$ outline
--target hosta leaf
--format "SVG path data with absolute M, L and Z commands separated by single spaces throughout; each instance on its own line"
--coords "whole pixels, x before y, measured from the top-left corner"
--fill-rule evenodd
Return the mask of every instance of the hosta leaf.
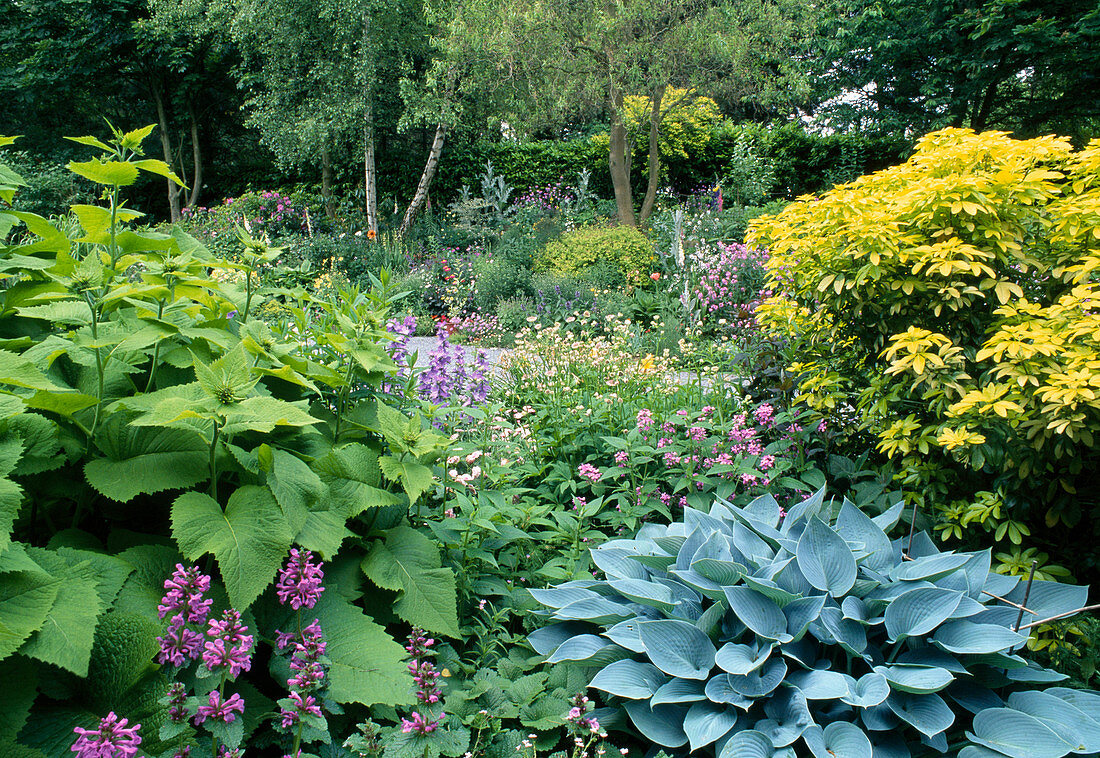
M 1032 583 L 1026 606 L 1037 615 L 1036 619 L 1025 612 L 1024 623 L 1074 611 L 1088 604 L 1088 587 L 1077 586 L 1050 581 L 1034 581 Z M 1027 590 L 1026 583 L 1021 583 L 1004 596 L 1009 600 L 1018 603 L 1023 603 L 1023 597 Z
M 564 587 L 559 587 L 540 589 L 533 589 L 527 590 L 536 601 L 548 607 L 558 609 L 580 600 L 601 597 L 601 595 L 592 590 L 579 587 Z
M 753 730 L 746 730 L 737 733 L 724 745 L 718 758 L 773 758 L 775 754 L 771 740 L 763 733 Z
M 847 758 L 872 758 L 873 754 L 872 742 L 862 730 L 850 722 L 832 722 L 823 729 L 815 725 L 809 728 L 801 736 L 815 758 L 836 758 L 840 756 Z
M 771 643 L 752 645 L 733 643 L 727 643 L 716 652 L 715 663 L 722 669 L 730 674 L 741 675 L 747 674 L 757 669 L 767 661 L 775 645 Z
M 773 601 L 756 591 L 744 586 L 736 586 L 723 588 L 731 609 L 741 622 L 761 637 L 782 642 L 790 641 L 790 637 L 787 633 L 787 620 L 782 611 Z
M 936 694 L 912 694 L 902 692 L 893 694 L 885 701 L 887 706 L 901 719 L 925 735 L 930 737 L 944 731 L 954 723 L 954 714 L 941 697 Z
M 666 587 L 656 583 L 633 579 L 617 579 L 608 582 L 609 586 L 626 599 L 631 600 L 640 604 L 656 608 L 666 613 L 674 611 L 676 604 L 670 590 Z
M 957 554 L 946 553 L 942 554 L 926 556 L 898 564 L 891 573 L 891 577 L 898 581 L 910 581 L 923 580 L 934 581 L 960 568 L 970 561 L 971 556 L 966 554 Z
M 105 457 L 92 458 L 87 461 L 84 471 L 89 484 L 106 497 L 119 502 L 127 502 L 141 494 L 152 494 L 171 489 L 183 489 L 209 478 L 209 445 L 198 432 L 185 428 L 141 427 L 128 425 L 121 414 L 115 414 L 100 429 L 95 442 Z
M 196 560 L 204 554 L 211 553 L 215 556 L 232 605 L 239 610 L 247 608 L 272 581 L 290 546 L 293 536 L 283 513 L 271 492 L 267 488 L 249 485 L 240 488 L 231 495 L 224 511 L 216 501 L 204 493 L 188 492 L 178 497 L 173 504 L 171 516 L 173 535 L 182 553 L 190 560 Z
M 402 593 L 393 607 L 398 616 L 413 625 L 434 632 L 456 638 L 460 635 L 457 614 L 457 598 L 454 575 L 449 568 L 442 568 L 439 549 L 433 541 L 411 527 L 399 526 L 388 531 L 384 540 L 375 542 L 361 564 L 364 574 L 380 587 Z
M 61 581 L 43 573 L 11 572 L 3 575 L 0 584 L 0 660 L 14 653 L 32 633 L 41 628 L 53 606 L 61 587 Z
M 893 549 L 890 541 L 886 534 L 869 516 L 845 498 L 837 520 L 836 531 L 847 540 L 861 544 L 867 555 L 861 558 L 860 562 L 872 568 L 884 568 L 893 563 Z
M 721 674 L 708 680 L 703 690 L 708 700 L 713 702 L 730 704 L 747 711 L 752 705 L 754 701 L 744 695 L 733 686 L 732 679 L 734 675 L 726 674 Z
M 601 597 L 584 599 L 571 603 L 557 610 L 554 616 L 560 620 L 567 620 L 588 621 L 592 623 L 604 625 L 613 624 L 635 618 L 636 614 L 629 606 Z
M 1075 747 L 1061 738 L 1052 728 L 1039 719 L 1012 708 L 995 708 L 985 710 L 975 715 L 973 723 L 973 733 L 967 732 L 967 737 L 973 742 L 998 751 L 1011 758 L 1062 758 Z
M 1100 693 L 1056 687 L 1045 689 L 1046 694 L 1055 696 L 1085 713 L 1095 721 L 1100 724 Z
M 324 593 L 313 610 L 319 620 L 326 639 L 326 655 L 331 661 L 329 670 L 330 696 L 339 703 L 356 702 L 367 706 L 378 704 L 396 705 L 413 703 L 411 683 L 404 663 L 405 651 L 384 629 L 333 591 Z
M 613 663 L 599 671 L 589 684 L 591 688 L 598 689 L 620 697 L 637 700 L 650 698 L 669 679 L 661 671 L 651 664 L 638 662 L 633 660 L 622 660 Z
M 662 746 L 672 748 L 680 747 L 688 742 L 688 738 L 683 728 L 683 724 L 687 711 L 685 707 L 674 705 L 661 705 L 651 708 L 647 701 L 634 700 L 625 704 L 625 710 L 640 733 L 648 740 Z
M 733 561 L 727 561 L 710 558 L 702 558 L 694 561 L 689 568 L 719 585 L 728 586 L 736 584 L 745 573 L 745 567 Z
M 630 656 L 630 651 L 617 645 L 608 643 L 604 638 L 590 634 L 583 634 L 564 641 L 547 659 L 547 663 L 551 664 L 565 661 L 574 662 L 582 662 L 592 665 L 607 665 Z
M 781 658 L 774 658 L 767 661 L 762 667 L 744 675 L 727 674 L 727 681 L 732 688 L 745 697 L 754 698 L 761 697 L 775 690 L 784 679 L 788 670 L 786 662 Z
M 737 722 L 738 716 L 736 712 L 727 706 L 706 702 L 698 702 L 690 706 L 684 719 L 683 728 L 689 739 L 690 749 L 694 751 L 714 742 L 732 729 Z
M 845 539 L 815 516 L 811 516 L 798 542 L 796 554 L 799 568 L 811 585 L 817 589 L 826 591 L 834 597 L 841 597 L 850 591 L 856 580 L 856 565 L 855 558 Z
M 634 553 L 625 549 L 610 547 L 605 545 L 591 551 L 592 562 L 607 574 L 609 578 L 632 579 L 645 581 L 649 580 L 649 576 L 644 566 L 633 560 Z
M 954 679 L 951 673 L 944 669 L 936 667 L 897 664 L 886 666 L 876 666 L 874 671 L 884 676 L 893 688 L 907 693 L 922 694 L 938 692 L 950 684 Z
M 800 691 L 794 688 L 783 688 L 774 696 L 766 701 L 764 709 L 768 718 L 757 722 L 754 728 L 766 734 L 776 748 L 784 747 L 796 741 L 813 722 L 806 699 Z
M 602 634 L 617 644 L 636 653 L 644 653 L 645 649 L 638 632 L 639 620 L 633 618 L 617 623 Z
M 890 693 L 890 684 L 883 675 L 873 672 L 864 675 L 855 681 L 855 685 L 849 685 L 849 693 L 839 699 L 848 704 L 864 708 L 876 706 L 884 702 Z
M 1072 752 L 1089 754 L 1100 752 L 1100 725 L 1082 710 L 1054 695 L 1039 691 L 1014 692 L 1009 696 L 1008 706 L 1039 719 L 1056 732 L 1061 738 L 1072 746 Z
M 794 640 L 801 639 L 810 624 L 819 618 L 826 600 L 825 596 L 800 598 L 787 604 L 783 608 L 783 613 L 787 620 L 787 633 Z
M 699 680 L 706 679 L 714 664 L 716 651 L 710 638 L 689 622 L 675 620 L 642 621 L 639 625 L 639 635 L 649 658 L 655 666 L 671 676 Z
M 660 687 L 654 694 L 650 702 L 652 706 L 670 703 L 690 703 L 697 702 L 707 699 L 705 692 L 705 687 L 702 682 L 691 680 L 673 679 Z
M 935 645 L 949 652 L 959 654 L 986 654 L 1011 650 L 1012 648 L 1023 645 L 1027 638 L 1004 627 L 990 624 L 981 624 L 959 620 L 954 620 L 946 623 L 937 629 L 932 639 Z
M 886 627 L 891 642 L 913 636 L 923 636 L 933 631 L 955 611 L 963 596 L 962 592 L 932 587 L 925 587 L 908 591 L 895 599 L 888 606 L 884 615 Z
M 540 655 L 550 655 L 560 644 L 573 637 L 584 633 L 590 629 L 588 625 L 577 622 L 567 622 L 549 625 L 533 631 L 528 637 L 528 641 L 532 648 Z
M 849 684 L 844 675 L 839 672 L 827 670 L 810 670 L 793 672 L 787 677 L 787 682 L 801 690 L 808 700 L 830 700 L 843 699 L 849 695 Z

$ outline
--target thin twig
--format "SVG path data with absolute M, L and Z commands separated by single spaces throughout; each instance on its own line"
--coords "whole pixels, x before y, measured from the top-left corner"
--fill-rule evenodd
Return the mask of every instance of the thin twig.
M 1045 624 L 1064 618 L 1088 611 L 1100 609 L 1100 603 L 1094 605 L 1086 606 L 1078 609 L 1060 614 L 1022 626 L 1016 631 L 1021 631 Z
M 919 501 L 915 499 L 911 516 L 911 523 L 908 538 L 907 546 L 904 555 L 908 556 L 911 551 L 911 548 L 914 535 L 917 510 Z
M 982 593 L 1009 605 L 1027 612 L 1034 616 L 1038 614 L 1034 611 L 1021 604 L 1016 603 L 1008 599 L 982 589 Z
M 1033 582 L 1037 564 L 1037 560 L 1033 560 L 1030 569 L 1023 600 L 1021 606 L 1025 606 L 1028 601 Z M 1018 632 L 1023 619 L 1024 609 L 1025 608 L 1021 607 L 1016 621 L 1012 630 Z

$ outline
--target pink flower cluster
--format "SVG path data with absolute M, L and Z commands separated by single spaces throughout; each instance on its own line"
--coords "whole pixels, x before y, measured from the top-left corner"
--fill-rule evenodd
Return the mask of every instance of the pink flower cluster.
M 601 473 L 599 469 L 588 463 L 583 463 L 578 466 L 577 473 L 591 482 L 595 483 L 599 481 L 601 477 Z
M 327 645 L 319 622 L 316 618 L 298 633 L 275 631 L 277 651 L 291 650 L 289 667 L 293 674 L 287 681 L 290 696 L 280 701 L 280 724 L 283 729 L 290 729 L 305 717 L 321 718 L 322 712 L 318 701 L 314 694 L 324 687 L 326 661 L 324 657 Z M 279 603 L 289 606 L 300 613 L 302 608 L 314 608 L 325 588 L 321 584 L 324 577 L 323 563 L 314 559 L 311 551 L 292 549 L 287 563 L 280 573 L 276 586 Z
M 160 646 L 158 661 L 163 664 L 181 667 L 188 661 L 198 659 L 202 651 L 203 636 L 200 630 L 205 623 L 213 601 L 202 597 L 209 589 L 210 577 L 200 573 L 197 567 L 186 568 L 178 563 L 174 572 L 164 583 L 166 593 L 158 607 L 158 616 L 163 619 L 169 617 L 169 625 L 164 636 L 156 638 Z
M 293 547 L 290 551 L 290 558 L 286 566 L 282 571 L 275 587 L 280 604 L 288 604 L 295 610 L 302 608 L 313 608 L 325 588 L 321 584 L 324 575 L 320 563 L 314 563 L 312 553 L 307 550 L 301 551 Z
M 414 627 L 411 632 L 405 649 L 409 652 L 411 659 L 407 670 L 412 674 L 416 690 L 416 698 L 422 704 L 429 707 L 440 702 L 443 691 L 438 687 L 439 672 L 435 670 L 434 664 L 430 659 L 434 653 L 431 649 L 436 640 L 426 636 L 423 630 Z M 441 713 L 431 721 L 418 711 L 414 711 L 409 719 L 403 718 L 401 722 L 402 732 L 424 735 L 435 731 L 442 722 L 445 714 Z
M 78 736 L 71 748 L 78 758 L 132 758 L 137 754 L 142 738 L 138 735 L 141 725 L 128 726 L 128 719 L 120 718 L 112 711 L 100 721 L 99 728 L 94 730 L 77 727 L 73 730 Z

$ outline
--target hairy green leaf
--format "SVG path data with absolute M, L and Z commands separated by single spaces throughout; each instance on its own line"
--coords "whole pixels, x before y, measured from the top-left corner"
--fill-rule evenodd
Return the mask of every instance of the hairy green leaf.
M 457 613 L 457 599 L 454 576 L 450 569 L 442 568 L 438 547 L 429 539 L 411 527 L 399 526 L 388 531 L 384 541 L 376 541 L 361 564 L 364 574 L 380 587 L 402 592 L 393 609 L 398 616 L 412 624 L 430 631 L 456 638 L 460 636 Z

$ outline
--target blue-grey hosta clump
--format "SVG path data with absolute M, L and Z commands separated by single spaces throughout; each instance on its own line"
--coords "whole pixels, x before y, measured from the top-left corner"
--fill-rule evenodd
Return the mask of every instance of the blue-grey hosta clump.
M 1027 636 L 1013 631 L 1026 588 L 1017 578 L 990 573 L 990 553 L 939 552 L 926 534 L 892 542 L 886 534 L 897 524 L 902 504 L 873 519 L 847 501 L 838 507 L 820 492 L 784 514 L 769 495 L 741 509 L 719 500 L 708 513 L 686 509 L 683 523 L 644 526 L 635 538 L 610 541 L 591 552 L 606 577 L 531 592 L 556 622 L 532 634 L 532 645 L 552 663 L 571 662 L 594 670 L 590 686 L 607 694 L 604 726 L 626 726 L 625 716 L 644 737 L 662 747 L 714 753 L 719 758 L 895 758 L 946 753 L 959 758 L 1049 758 L 1100 751 L 1100 694 L 1049 686 L 1064 678 L 1017 655 Z M 1033 583 L 1022 625 L 1081 608 L 1088 588 L 1047 582 Z

